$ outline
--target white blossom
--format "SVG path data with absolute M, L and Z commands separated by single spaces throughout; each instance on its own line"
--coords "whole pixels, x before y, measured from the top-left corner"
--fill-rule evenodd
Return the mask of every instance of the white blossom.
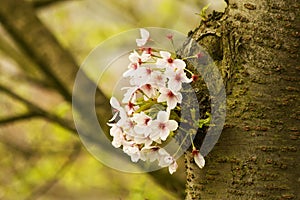
M 123 77 L 131 77 L 135 75 L 137 69 L 138 70 L 140 66 L 141 65 L 146 62 L 151 58 L 151 55 L 143 51 L 141 55 L 139 54 L 134 50 L 129 56 L 130 63 L 128 67 L 129 69 L 125 72 L 123 73 Z
M 168 109 L 174 109 L 176 107 L 177 103 L 181 103 L 182 99 L 182 97 L 181 93 L 177 92 L 175 92 L 167 88 L 162 88 L 158 91 L 161 93 L 157 100 L 157 102 L 167 102 Z
M 132 162 L 137 162 L 140 158 L 140 151 L 138 147 L 134 145 L 126 145 L 122 147 L 124 148 L 123 149 L 124 153 L 128 154 L 131 158 Z
M 137 90 L 140 88 L 138 87 L 134 86 L 136 87 L 125 87 L 120 90 L 127 90 L 127 91 L 124 95 L 122 102 L 123 103 L 127 103 L 132 102 L 131 99 L 134 98 L 135 95 Z
M 179 91 L 182 87 L 182 83 L 188 83 L 192 82 L 192 79 L 189 79 L 184 71 L 185 70 L 179 69 L 181 70 L 173 71 L 169 71 L 166 73 L 169 80 L 168 81 L 168 88 L 172 90 L 173 91 Z
M 120 120 L 116 123 L 120 126 L 125 123 L 127 119 L 127 115 L 125 109 L 122 107 L 121 106 L 117 99 L 114 97 L 113 96 L 110 100 L 110 102 L 111 106 L 115 109 L 115 113 L 113 117 L 108 121 L 112 121 L 115 120 L 118 114 L 119 114 L 120 119 L 118 119 Z
M 164 51 L 159 51 L 150 47 L 143 46 L 149 41 L 150 35 L 146 29 L 140 29 L 141 38 L 136 39 L 136 43 L 140 47 L 139 50 L 134 50 L 128 57 L 129 61 L 128 70 L 123 73 L 123 77 L 129 79 L 129 87 L 123 87 L 124 93 L 121 103 L 114 97 L 110 98 L 110 102 L 114 115 L 108 124 L 110 127 L 110 134 L 112 137 L 112 144 L 116 149 L 122 146 L 123 152 L 130 156 L 132 162 L 137 162 L 140 160 L 153 162 L 158 160 L 158 165 L 162 167 L 168 167 L 170 174 L 172 174 L 177 170 L 178 166 L 174 157 L 169 154 L 166 150 L 162 148 L 163 142 L 167 140 L 170 134 L 178 129 L 178 122 L 172 119 L 170 115 L 171 111 L 178 109 L 177 105 L 181 104 L 182 100 L 182 95 L 180 91 L 182 87 L 182 83 L 189 83 L 195 79 L 195 75 L 191 74 L 191 80 L 187 77 L 186 72 L 192 73 L 187 70 L 185 62 L 181 59 L 176 58 L 170 52 Z M 201 168 L 205 165 L 205 160 L 198 150 L 193 149 L 194 162 Z
M 149 84 L 150 84 L 154 86 L 159 88 L 164 87 L 165 87 L 167 79 L 166 75 L 160 71 L 153 71 L 151 74 L 151 79 L 150 77 Z
M 112 145 L 116 148 L 120 148 L 118 147 L 122 146 L 124 139 L 124 137 L 122 129 L 116 125 L 113 125 L 111 129 L 110 130 L 110 135 L 114 137 L 113 138 Z
M 156 146 L 146 146 L 141 149 L 141 159 L 145 161 L 146 161 L 148 158 L 150 162 L 152 162 L 159 159 L 159 155 L 158 150 L 160 149 Z
M 136 72 L 132 77 L 130 80 L 130 84 L 132 85 L 139 86 L 143 85 L 148 84 L 149 80 L 151 79 L 151 75 L 153 71 L 151 68 L 150 64 L 149 66 L 140 67 L 140 68 L 136 70 Z
M 156 65 L 161 68 L 166 68 L 167 71 L 172 71 L 181 70 L 185 68 L 186 66 L 186 64 L 183 60 L 179 59 L 175 59 L 171 57 L 171 53 L 170 53 L 166 51 L 160 51 L 160 55 L 162 58 L 157 59 Z
M 146 84 L 140 87 L 140 88 L 144 93 L 146 95 L 146 99 L 155 97 L 157 92 L 156 88 L 152 85 L 150 84 Z
M 143 112 L 132 115 L 134 116 L 133 117 L 133 121 L 137 123 L 134 128 L 134 131 L 139 134 L 142 135 L 146 136 L 145 137 L 149 136 L 149 135 L 152 131 L 151 127 L 152 119 L 152 118 L 147 115 Z
M 174 120 L 169 120 L 169 113 L 165 111 L 159 111 L 157 117 L 157 119 L 152 122 L 152 129 L 154 130 L 151 132 L 156 134 L 151 134 L 150 137 L 152 139 L 155 141 L 160 138 L 162 141 L 166 140 L 170 133 L 170 131 L 175 131 L 178 127 L 178 123 Z
M 158 156 L 159 156 L 158 160 L 159 162 L 159 166 L 164 167 L 166 167 L 172 164 L 174 160 L 172 156 L 170 156 L 170 155 L 165 149 L 161 148 L 160 148 L 158 152 Z
M 175 160 L 174 160 L 172 164 L 170 166 L 169 164 L 168 170 L 169 168 L 169 173 L 172 174 L 175 172 L 176 172 L 176 171 L 178 167 L 178 165 Z
M 205 164 L 205 160 L 203 156 L 200 154 L 199 150 L 197 150 L 194 148 L 192 152 L 192 154 L 194 158 L 195 163 L 197 164 L 199 168 L 203 168 Z
M 142 28 L 140 30 L 141 39 L 136 39 L 137 46 L 141 47 L 141 46 L 145 45 L 148 41 L 150 37 L 150 34 L 146 29 Z

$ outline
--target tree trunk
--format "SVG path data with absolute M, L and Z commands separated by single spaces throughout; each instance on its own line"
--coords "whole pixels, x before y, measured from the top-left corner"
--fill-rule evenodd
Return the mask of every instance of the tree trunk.
M 98 124 L 99 123 L 104 133 L 109 134 L 109 128 L 106 124 L 112 115 L 109 101 L 102 91 L 96 87 L 94 82 L 81 70 L 72 56 L 68 51 L 61 46 L 55 37 L 36 15 L 33 6 L 38 7 L 45 5 L 48 1 L 38 3 L 38 1 L 30 2 L 22 0 L 2 0 L 0 8 L 0 22 L 10 35 L 22 52 L 35 63 L 39 71 L 41 71 L 45 79 L 48 79 L 53 89 L 63 96 L 68 103 L 72 103 L 75 109 L 74 113 L 78 114 L 77 118 L 80 118 L 80 128 L 75 129 L 75 125 L 71 122 L 68 128 L 73 134 L 77 135 L 77 131 L 81 129 L 81 137 L 93 144 L 93 148 L 97 145 L 101 146 L 103 150 L 103 154 L 108 154 L 115 159 L 128 161 L 128 157 L 114 151 L 110 152 L 109 149 L 113 147 L 108 143 L 101 140 L 102 138 L 98 136 L 100 132 Z M 184 184 L 180 176 L 169 176 L 169 172 L 165 170 L 161 170 L 156 172 L 152 172 L 150 175 L 155 181 L 168 190 L 181 197 L 183 196 Z M 72 91 L 76 77 L 76 73 L 80 78 L 80 83 L 77 89 L 78 94 L 73 94 L 76 98 L 72 98 Z M 98 119 L 96 122 L 91 116 L 94 112 L 95 108 Z M 18 100 L 16 96 L 10 95 L 8 88 L 6 93 Z M 94 95 L 96 98 L 86 98 Z M 95 105 L 90 108 L 85 105 Z M 67 126 L 60 123 L 60 125 L 66 128 Z M 24 68 L 29 67 L 24 64 Z M 28 117 L 25 115 L 20 117 Z M 55 0 L 52 2 L 59 2 Z M 0 91 L 2 89 L 0 84 Z M 109 145 L 106 149 L 106 145 Z
M 195 39 L 211 53 L 217 65 L 222 73 L 227 92 L 227 110 L 226 123 L 218 143 L 206 158 L 206 166 L 201 170 L 196 167 L 190 153 L 186 154 L 187 170 L 187 199 L 300 199 L 300 177 L 299 122 L 300 118 L 299 101 L 300 80 L 299 76 L 300 16 L 298 12 L 300 8 L 299 0 L 252 0 L 251 2 L 238 0 L 230 0 L 228 7 L 223 14 L 215 12 L 189 35 Z

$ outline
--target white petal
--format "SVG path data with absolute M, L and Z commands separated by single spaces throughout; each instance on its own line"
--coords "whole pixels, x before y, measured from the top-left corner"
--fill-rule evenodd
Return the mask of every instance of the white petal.
M 135 131 L 138 135 L 139 134 L 143 135 L 144 133 L 145 127 L 143 126 L 136 125 L 134 128 L 134 133 Z
M 140 32 L 142 39 L 149 39 L 150 34 L 146 29 L 142 28 L 141 27 Z
M 128 57 L 131 62 L 133 63 L 137 63 L 139 59 L 139 54 L 135 51 L 132 53 L 130 53 L 129 57 Z
M 179 91 L 180 90 L 182 86 L 181 82 L 179 82 L 174 79 L 169 79 L 168 84 L 168 88 L 173 91 Z
M 118 114 L 118 112 L 115 112 L 113 116 L 109 121 L 110 122 L 114 121 L 116 118 Z
M 167 100 L 167 104 L 169 109 L 174 109 L 176 107 L 177 103 L 178 102 L 176 98 L 168 98 Z
M 164 68 L 167 64 L 167 62 L 163 59 L 159 59 L 161 58 L 157 59 L 156 63 L 156 67 L 159 68 Z
M 168 129 L 164 129 L 166 130 L 161 130 L 161 132 L 160 136 L 161 140 L 165 141 L 169 135 L 169 133 L 170 133 Z
M 203 168 L 205 164 L 205 160 L 203 156 L 198 152 L 198 153 L 194 155 L 194 159 L 199 168 Z
M 112 145 L 116 148 L 117 148 L 121 147 L 122 143 L 123 142 L 118 139 L 119 138 L 114 138 L 112 142 Z
M 177 129 L 178 127 L 178 123 L 174 120 L 170 120 L 167 122 L 167 126 L 170 131 L 173 131 Z
M 144 51 L 140 57 L 141 61 L 144 62 L 148 61 L 151 57 L 151 54 L 149 54 L 145 52 Z
M 150 138 L 146 138 L 145 142 L 143 143 L 145 143 L 145 147 L 149 147 L 152 143 L 153 142 Z M 151 161 L 151 160 L 150 158 L 150 162 L 153 162 L 155 159 Z
M 123 77 L 129 77 L 134 76 L 134 75 L 136 72 L 136 70 L 132 68 L 129 69 L 123 73 Z
M 149 137 L 150 137 L 151 140 L 156 141 L 160 138 L 160 135 L 158 131 L 154 132 L 152 132 Z
M 123 100 L 122 98 L 122 103 L 128 103 L 132 97 L 134 93 L 135 93 L 138 88 L 136 87 L 130 87 L 126 88 L 127 90 L 127 91 L 124 95 Z
M 136 39 L 137 46 L 141 47 L 142 46 L 146 44 L 147 40 L 143 39 Z
M 119 110 L 120 106 L 120 104 L 116 98 L 115 97 L 111 97 L 110 102 L 111 106 L 116 109 Z
M 149 126 L 151 122 L 151 117 L 147 115 L 143 112 L 139 112 L 141 113 L 136 113 L 133 115 L 133 119 L 137 124 L 142 125 L 146 125 L 145 122 L 146 119 L 149 120 L 147 123 Z
M 157 120 L 160 122 L 167 122 L 169 118 L 169 113 L 168 113 L 165 111 L 159 111 L 157 116 Z
M 186 83 L 190 83 L 194 80 L 192 78 L 188 78 L 185 73 L 182 77 L 182 82 Z
M 160 55 L 164 58 L 166 59 L 171 57 L 171 53 L 170 53 L 166 51 L 160 51 Z
M 139 160 L 140 156 L 139 154 L 135 153 L 136 154 L 132 154 L 131 157 L 131 161 L 133 162 L 137 162 Z
M 160 94 L 160 95 L 157 100 L 157 102 L 160 102 L 158 103 L 163 102 L 167 101 L 168 98 L 166 94 Z
M 180 70 L 185 68 L 186 67 L 186 63 L 182 60 L 179 59 L 175 59 L 174 62 L 174 64 L 176 67 L 177 68 Z
M 176 95 L 178 103 L 181 103 L 182 101 L 182 95 L 183 94 L 179 93 Z
M 172 174 L 175 172 L 176 172 L 178 166 L 175 160 L 169 167 L 169 173 Z
M 164 167 L 166 167 L 170 165 L 171 163 L 172 165 L 173 159 L 168 153 L 168 155 L 162 156 L 159 157 L 159 166 Z
M 160 156 L 165 156 L 170 154 L 165 150 L 166 149 L 161 148 L 158 150 L 158 152 Z

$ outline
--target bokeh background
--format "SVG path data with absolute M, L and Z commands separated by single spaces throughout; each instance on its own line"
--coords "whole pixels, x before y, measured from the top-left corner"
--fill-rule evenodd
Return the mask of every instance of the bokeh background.
M 0 20 L 0 159 L 0 199 L 7 200 L 29 199 L 58 200 L 64 200 L 71 199 L 75 200 L 112 199 L 132 200 L 149 199 L 161 200 L 178 198 L 173 191 L 165 189 L 147 174 L 130 174 L 116 171 L 107 167 L 98 161 L 87 152 L 79 140 L 68 128 L 43 118 L 32 115 L 28 108 L 28 102 L 41 108 L 50 114 L 64 120 L 72 121 L 72 114 L 71 105 L 67 102 L 56 92 L 48 88 L 39 72 L 34 66 L 34 62 L 22 52 L 14 38 L 7 32 Z M 91 50 L 111 36 L 133 28 L 146 27 L 160 27 L 173 29 L 186 34 L 197 26 L 202 18 L 195 13 L 200 13 L 202 8 L 210 3 L 208 13 L 214 10 L 222 11 L 225 5 L 224 1 L 184 0 L 155 0 L 151 1 L 117 0 L 55 0 L 51 1 L 45 0 L 25 1 L 35 6 L 35 13 L 42 22 L 58 40 L 62 47 L 68 50 L 80 66 Z M 184 167 L 182 163 L 179 167 L 183 169 L 176 174 L 184 181 Z

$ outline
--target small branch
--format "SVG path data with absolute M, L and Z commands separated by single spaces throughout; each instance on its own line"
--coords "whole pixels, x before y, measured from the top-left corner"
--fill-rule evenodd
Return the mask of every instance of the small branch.
M 66 2 L 70 1 L 68 0 L 33 0 L 30 2 L 35 9 L 45 8 L 46 7 L 51 6 L 57 3 Z
M 48 120 L 57 124 L 66 129 L 71 131 L 72 133 L 77 134 L 76 128 L 74 127 L 73 123 L 67 121 L 49 112 L 48 112 L 36 105 L 35 105 L 26 99 L 13 92 L 13 91 L 0 84 L 0 91 L 1 91 L 12 97 L 17 100 L 25 104 L 30 111 Z
M 35 153 L 38 151 L 34 150 L 33 150 L 31 146 L 28 146 L 27 148 L 22 145 L 22 146 L 15 143 L 9 140 L 2 137 L 1 136 L 1 141 L 0 141 L 2 145 L 5 145 L 5 148 L 6 150 L 14 155 L 14 157 L 16 157 L 16 153 L 21 154 L 27 160 Z
M 39 113 L 41 109 L 37 106 L 32 103 L 26 99 L 15 93 L 11 90 L 0 84 L 0 92 L 3 92 L 15 99 L 23 103 L 31 110 L 36 113 Z
M 39 115 L 39 114 L 32 112 L 28 112 L 30 113 L 19 114 L 21 115 L 12 116 L 2 119 L 0 119 L 0 126 L 3 125 L 10 123 L 13 123 L 18 121 L 25 120 L 31 118 L 40 116 Z
M 3 26 L 18 45 L 24 54 L 25 53 L 35 63 L 38 68 L 52 83 L 54 87 L 68 102 L 72 102 L 72 94 L 71 94 L 73 82 L 78 69 L 79 68 L 76 62 L 69 52 L 63 48 L 55 37 L 36 15 L 32 6 L 29 2 L 21 0 L 3 0 L 0 9 L 0 21 Z
M 72 151 L 68 158 L 65 162 L 61 167 L 50 180 L 46 181 L 43 185 L 33 190 L 31 193 L 25 200 L 30 200 L 37 199 L 41 196 L 47 192 L 64 176 L 71 164 L 73 164 L 80 154 L 81 150 L 81 145 L 80 143 L 76 143 L 74 146 L 74 151 Z

